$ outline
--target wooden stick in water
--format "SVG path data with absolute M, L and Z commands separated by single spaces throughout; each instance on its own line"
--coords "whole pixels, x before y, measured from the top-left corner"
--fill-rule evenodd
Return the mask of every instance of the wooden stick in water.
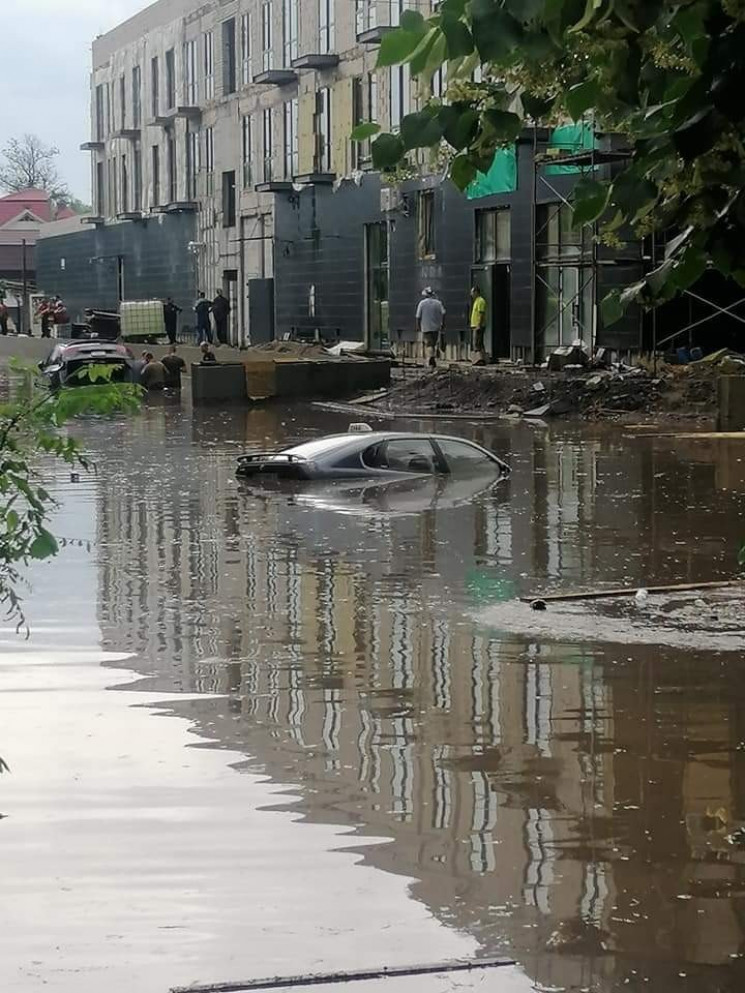
M 638 591 L 639 587 L 630 588 L 599 590 L 569 593 L 554 593 L 541 596 L 521 597 L 521 601 L 525 603 L 532 603 L 539 599 L 546 602 L 572 601 L 629 596 L 634 596 Z M 725 581 L 690 583 L 645 587 L 649 595 L 679 592 L 728 588 L 742 585 L 742 580 Z

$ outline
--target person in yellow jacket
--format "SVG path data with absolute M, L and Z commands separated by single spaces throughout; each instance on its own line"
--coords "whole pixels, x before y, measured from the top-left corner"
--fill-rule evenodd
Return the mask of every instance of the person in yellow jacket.
M 487 310 L 487 304 L 478 284 L 474 284 L 471 290 L 471 309 L 470 318 L 471 340 L 471 360 L 473 365 L 486 365 L 486 359 L 484 344 Z

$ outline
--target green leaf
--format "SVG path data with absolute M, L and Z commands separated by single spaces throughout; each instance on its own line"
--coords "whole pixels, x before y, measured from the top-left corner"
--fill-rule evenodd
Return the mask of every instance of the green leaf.
M 480 118 L 477 111 L 465 104 L 458 103 L 442 106 L 437 113 L 445 140 L 455 149 L 459 151 L 469 146 L 476 137 Z
M 524 91 L 521 96 L 523 108 L 526 114 L 535 121 L 540 121 L 546 117 L 551 111 L 554 105 L 554 99 L 538 97 Z
M 383 35 L 381 42 L 376 65 L 378 68 L 396 65 L 406 62 L 416 50 L 422 40 L 422 35 L 406 31 L 400 28 Z
M 476 177 L 477 171 L 475 166 L 466 155 L 458 155 L 453 160 L 450 167 L 450 179 L 459 190 L 464 191 Z
M 626 308 L 621 300 L 621 290 L 614 290 L 605 297 L 601 302 L 601 315 L 603 327 L 607 328 L 618 322 L 624 316 Z
M 412 76 L 417 76 L 423 72 L 427 67 L 432 59 L 432 53 L 436 46 L 438 39 L 441 41 L 443 54 L 445 42 L 444 37 L 439 33 L 437 29 L 433 29 L 422 37 L 419 44 L 412 54 L 409 59 L 410 69 Z M 443 61 L 444 55 L 439 58 L 439 65 Z
M 443 16 L 441 23 L 441 30 L 445 37 L 447 46 L 447 56 L 449 60 L 471 54 L 474 49 L 474 38 L 466 25 L 463 21 Z
M 685 252 L 680 260 L 675 266 L 673 272 L 673 281 L 676 291 L 682 291 L 696 283 L 703 275 L 707 268 L 706 254 L 694 246 L 690 246 Z
M 600 86 L 596 80 L 587 80 L 570 88 L 565 97 L 565 105 L 568 112 L 574 121 L 579 120 L 587 110 L 596 106 L 601 93 Z
M 377 123 L 371 122 L 363 122 L 355 127 L 350 136 L 352 141 L 358 142 L 362 142 L 375 135 L 380 131 L 380 127 Z
M 423 15 L 418 11 L 410 9 L 406 9 L 401 13 L 400 20 L 400 27 L 405 31 L 420 35 L 426 32 L 426 24 Z
M 577 33 L 583 30 L 589 26 L 602 6 L 603 0 L 587 0 L 583 16 L 568 29 L 569 33 Z
M 17 512 L 13 510 L 7 510 L 5 516 L 6 526 L 9 531 L 14 531 L 17 529 L 19 522 L 19 516 Z
M 403 141 L 400 136 L 389 133 L 381 133 L 373 142 L 371 148 L 373 164 L 374 168 L 382 170 L 391 169 L 398 165 L 404 154 L 405 150 Z
M 514 142 L 522 131 L 523 126 L 522 121 L 518 115 L 510 112 L 492 108 L 485 111 L 483 115 L 484 120 L 496 137 L 498 141 L 508 143 Z
M 505 0 L 504 5 L 508 12 L 518 20 L 525 24 L 540 20 L 545 8 L 545 0 Z
M 438 143 L 442 137 L 442 129 L 438 118 L 427 111 L 422 111 L 406 115 L 401 121 L 401 139 L 406 150 L 422 147 L 429 147 Z
M 583 177 L 578 182 L 575 188 L 575 199 L 572 220 L 572 225 L 576 228 L 595 221 L 602 215 L 607 206 L 610 189 L 609 185 L 593 179 Z
M 482 60 L 486 62 L 499 61 L 512 53 L 519 45 L 522 35 L 522 29 L 519 23 L 503 9 L 490 5 L 487 12 L 481 16 L 477 16 L 475 2 L 471 7 L 473 19 L 472 30 L 475 45 Z
M 54 537 L 46 529 L 41 529 L 29 548 L 29 554 L 31 558 L 39 560 L 47 558 L 56 554 L 58 550 L 58 544 Z

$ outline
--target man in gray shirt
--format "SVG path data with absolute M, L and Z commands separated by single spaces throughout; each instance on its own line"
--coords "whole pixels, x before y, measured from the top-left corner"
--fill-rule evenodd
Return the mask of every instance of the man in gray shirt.
M 428 367 L 436 368 L 436 351 L 440 337 L 443 333 L 446 312 L 443 304 L 435 295 L 431 287 L 426 287 L 422 292 L 422 298 L 417 306 L 416 317 L 417 333 L 422 336 Z

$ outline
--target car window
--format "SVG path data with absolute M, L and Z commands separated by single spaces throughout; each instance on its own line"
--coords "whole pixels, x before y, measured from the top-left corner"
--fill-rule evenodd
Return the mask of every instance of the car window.
M 445 458 L 451 473 L 458 474 L 471 473 L 491 468 L 496 468 L 496 464 L 477 448 L 465 442 L 451 439 L 438 439 L 437 443 Z
M 428 438 L 413 438 L 411 439 L 397 439 L 373 446 L 364 453 L 364 463 L 370 467 L 402 472 L 437 472 L 436 454 Z

